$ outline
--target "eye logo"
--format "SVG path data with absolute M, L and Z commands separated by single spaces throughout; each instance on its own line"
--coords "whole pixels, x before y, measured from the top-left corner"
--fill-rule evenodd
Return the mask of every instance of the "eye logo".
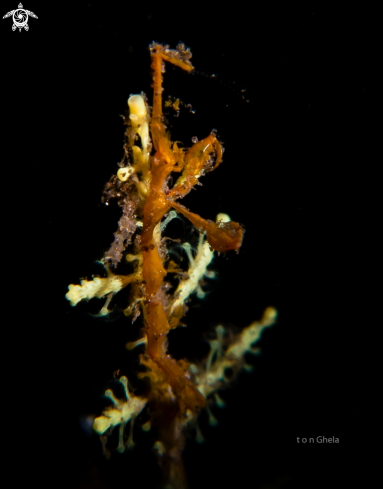
M 32 12 L 28 10 L 23 9 L 23 5 L 19 2 L 18 8 L 9 12 L 3 16 L 3 19 L 8 17 L 13 16 L 13 21 L 12 30 L 15 31 L 18 27 L 20 32 L 23 27 L 27 31 L 29 30 L 28 21 L 29 17 L 39 18 Z

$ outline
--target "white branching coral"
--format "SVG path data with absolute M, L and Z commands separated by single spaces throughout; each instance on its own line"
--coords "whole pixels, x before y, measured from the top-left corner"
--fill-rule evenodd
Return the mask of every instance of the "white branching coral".
M 195 257 L 193 257 L 190 243 L 184 243 L 183 247 L 188 257 L 190 265 L 187 274 L 187 278 L 181 280 L 174 294 L 175 299 L 170 308 L 170 312 L 172 312 L 181 306 L 186 302 L 190 295 L 196 292 L 198 298 L 203 298 L 206 294 L 202 289 L 200 285 L 201 280 L 205 277 L 210 278 L 215 278 L 215 273 L 214 272 L 207 270 L 214 256 L 214 252 L 209 244 L 205 239 L 205 235 L 200 232 L 197 251 Z M 216 216 L 216 223 L 229 222 L 230 218 L 227 214 L 221 213 Z
M 111 276 L 106 278 L 94 277 L 91 281 L 81 280 L 79 285 L 70 284 L 68 287 L 69 291 L 66 295 L 67 301 L 68 299 L 73 307 L 82 300 L 89 300 L 93 298 L 101 298 L 111 293 L 115 294 L 121 290 L 124 285 L 119 276 Z
M 275 323 L 277 316 L 277 312 L 274 308 L 270 307 L 265 310 L 261 321 L 253 323 L 244 329 L 240 334 L 235 337 L 225 352 L 223 348 L 223 339 L 225 332 L 224 328 L 220 325 L 216 327 L 217 339 L 210 341 L 210 352 L 204 370 L 201 366 L 191 365 L 191 372 L 195 374 L 195 381 L 198 389 L 206 399 L 218 390 L 224 384 L 228 382 L 225 376 L 225 370 L 230 368 L 237 372 L 242 367 L 246 368 L 244 361 L 244 357 L 246 353 L 258 354 L 259 350 L 255 345 L 260 338 L 262 333 L 265 328 L 271 326 Z
M 150 178 L 149 152 L 151 143 L 149 133 L 148 116 L 145 101 L 142 95 L 131 95 L 128 101 L 130 112 L 129 118 L 130 120 L 130 127 L 135 138 L 139 137 L 142 148 L 131 143 L 131 148 L 133 163 L 119 169 L 117 173 L 118 179 L 122 182 L 127 182 L 134 174 L 141 173 L 142 179 L 136 179 L 134 183 L 141 198 L 145 198 L 148 195 Z
M 131 421 L 130 435 L 127 443 L 127 447 L 133 445 L 133 424 L 136 417 L 143 409 L 147 403 L 147 399 L 135 396 L 134 394 L 129 391 L 127 378 L 123 375 L 119 380 L 123 387 L 126 399 L 118 399 L 109 388 L 105 393 L 105 396 L 109 398 L 113 403 L 113 407 L 109 407 L 105 409 L 102 416 L 95 418 L 93 426 L 94 430 L 100 435 L 104 433 L 109 429 L 120 424 L 120 436 L 118 450 L 122 452 L 125 448 L 124 438 L 123 437 L 126 424 Z
M 207 399 L 212 398 L 218 407 L 223 408 L 226 404 L 219 396 L 218 391 L 231 381 L 224 376 L 227 368 L 237 372 L 242 368 L 248 369 L 244 359 L 246 353 L 258 354 L 260 349 L 255 345 L 260 339 L 264 329 L 276 323 L 277 311 L 272 307 L 268 307 L 259 322 L 254 322 L 249 326 L 243 329 L 241 333 L 235 336 L 229 347 L 225 350 L 223 346 L 225 333 L 223 325 L 216 326 L 216 339 L 210 340 L 210 351 L 206 361 L 198 365 L 190 364 L 189 370 L 200 393 Z M 94 420 L 94 430 L 101 435 L 115 426 L 120 426 L 118 451 L 123 451 L 125 447 L 133 445 L 133 424 L 136 417 L 145 407 L 147 403 L 147 399 L 135 395 L 129 391 L 127 378 L 123 376 L 119 380 L 123 387 L 126 399 L 118 399 L 109 388 L 104 395 L 112 401 L 114 407 L 109 407 L 104 410 L 103 415 Z M 209 423 L 213 426 L 218 423 L 207 403 L 206 409 L 208 414 Z M 189 412 L 184 421 L 185 425 L 196 421 L 196 413 Z M 130 433 L 127 443 L 124 442 L 124 434 L 125 426 L 131 420 Z M 202 434 L 197 424 L 197 441 L 203 441 Z M 141 344 L 146 342 L 142 339 L 134 343 Z M 142 425 L 143 430 L 148 430 L 150 426 Z M 131 344 L 129 350 L 137 345 Z M 172 395 L 169 386 L 169 394 Z
M 171 312 L 184 304 L 188 298 L 192 293 L 197 292 L 198 297 L 202 298 L 205 294 L 199 285 L 204 276 L 208 276 L 210 278 L 214 278 L 214 273 L 207 271 L 207 268 L 213 259 L 214 253 L 211 249 L 203 234 L 200 234 L 196 256 L 194 258 L 191 252 L 191 247 L 189 243 L 184 243 L 183 246 L 187 254 L 190 263 L 190 267 L 187 273 L 187 278 L 181 280 L 174 294 L 175 299 L 171 306 Z
M 74 306 L 83 299 L 87 301 L 93 298 L 101 298 L 108 295 L 108 304 L 110 301 L 111 297 L 120 291 L 130 283 L 136 281 L 140 281 L 142 278 L 140 267 L 137 272 L 126 276 L 122 275 L 115 275 L 110 272 L 109 268 L 106 268 L 108 276 L 104 278 L 98 277 L 93 277 L 92 281 L 82 280 L 80 281 L 80 285 L 70 284 L 68 287 L 69 291 L 66 295 L 66 299 L 70 301 L 71 305 Z M 131 255 L 127 255 L 128 262 Z

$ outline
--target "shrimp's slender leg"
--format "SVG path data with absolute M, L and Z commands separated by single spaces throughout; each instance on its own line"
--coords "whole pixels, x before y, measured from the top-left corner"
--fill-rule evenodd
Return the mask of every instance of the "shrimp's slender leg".
M 171 50 L 159 44 L 154 43 L 150 46 L 152 59 L 153 81 L 153 106 L 151 128 L 153 143 L 156 151 L 160 151 L 160 146 L 161 138 L 166 137 L 165 131 L 165 127 L 162 121 L 162 93 L 163 89 L 162 84 L 162 66 L 164 61 L 169 62 L 188 72 L 192 71 L 194 68 L 189 60 L 183 60 L 178 50 Z

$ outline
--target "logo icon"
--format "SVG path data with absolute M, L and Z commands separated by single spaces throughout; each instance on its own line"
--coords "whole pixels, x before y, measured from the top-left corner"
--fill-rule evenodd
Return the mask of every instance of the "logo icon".
M 19 2 L 18 8 L 9 12 L 3 16 L 3 19 L 8 17 L 13 16 L 13 21 L 12 30 L 15 31 L 18 27 L 20 32 L 23 27 L 27 31 L 29 30 L 28 21 L 29 16 L 37 19 L 38 17 L 32 12 L 28 10 L 23 9 L 23 5 Z

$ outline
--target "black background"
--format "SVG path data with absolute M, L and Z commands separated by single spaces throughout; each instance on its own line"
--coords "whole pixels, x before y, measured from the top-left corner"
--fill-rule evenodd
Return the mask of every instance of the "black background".
M 23 4 L 39 17 L 29 20 L 29 31 L 11 31 L 12 19 L 2 19 L 2 218 L 3 294 L 2 377 L 3 443 L 14 467 L 15 488 L 25 476 L 42 487 L 89 488 L 155 487 L 159 472 L 147 437 L 131 452 L 105 459 L 97 436 L 85 433 L 81 421 L 88 415 L 99 415 L 103 406 L 102 395 L 116 369 L 128 374 L 135 367 L 123 345 L 137 333 L 122 316 L 108 322 L 90 317 L 91 304 L 71 308 L 65 297 L 68 284 L 101 272 L 95 263 L 111 243 L 119 215 L 118 209 L 101 205 L 101 191 L 121 160 L 124 128 L 119 114 L 124 114 L 128 95 L 143 91 L 151 98 L 149 43 L 154 40 L 175 47 L 180 40 L 191 48 L 196 74 L 190 75 L 168 65 L 165 77 L 165 93 L 192 104 L 195 114 L 183 109 L 179 118 L 169 119 L 173 138 L 189 146 L 193 137 L 204 138 L 215 127 L 225 148 L 224 163 L 182 202 L 207 219 L 226 211 L 247 230 L 241 251 L 216 258 L 213 267 L 219 278 L 206 286 L 210 292 L 205 301 L 194 300 L 185 321 L 189 326 L 169 337 L 173 355 L 192 359 L 208 351 L 204 334 L 218 324 L 242 328 L 259 318 L 267 305 L 279 309 L 278 323 L 263 334 L 261 356 L 248 361 L 256 366 L 254 373 L 241 373 L 232 388 L 222 392 L 227 408 L 213 411 L 221 424 L 210 429 L 203 413 L 200 424 L 207 440 L 202 446 L 189 439 L 184 454 L 190 488 L 207 487 L 293 488 L 338 484 L 355 474 L 355 461 L 363 445 L 362 407 L 365 388 L 360 366 L 364 347 L 360 326 L 365 317 L 360 294 L 359 226 L 363 219 L 358 195 L 364 190 L 361 175 L 368 145 L 368 27 L 364 16 L 337 2 L 258 2 L 250 11 L 244 3 L 228 1 L 199 3 L 76 2 L 73 6 L 32 2 Z M 339 437 L 340 444 L 297 444 L 297 437 Z M 15 2 L 2 2 L 3 14 L 17 7 Z M 347 467 L 339 463 L 346 457 Z

